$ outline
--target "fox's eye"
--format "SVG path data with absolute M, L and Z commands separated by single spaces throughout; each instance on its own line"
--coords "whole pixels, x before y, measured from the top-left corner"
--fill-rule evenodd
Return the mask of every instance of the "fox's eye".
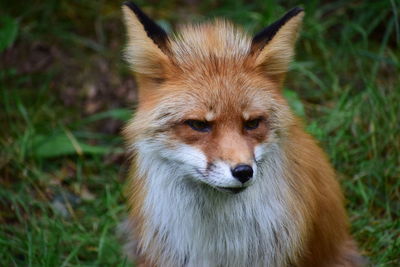
M 211 129 L 211 123 L 206 121 L 196 120 L 186 120 L 185 123 L 186 124 L 192 128 L 193 130 L 201 132 L 209 132 Z
M 261 119 L 262 118 L 256 118 L 258 119 L 253 119 L 245 122 L 244 124 L 244 128 L 247 130 L 253 130 L 259 127 L 259 126 Z

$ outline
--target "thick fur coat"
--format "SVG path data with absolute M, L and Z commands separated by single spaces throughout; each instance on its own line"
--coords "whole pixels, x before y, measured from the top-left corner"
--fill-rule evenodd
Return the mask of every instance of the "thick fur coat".
M 304 132 L 301 122 L 293 115 L 281 93 L 284 77 L 294 53 L 294 47 L 304 14 L 303 10 L 296 8 L 252 38 L 229 22 L 223 20 L 182 27 L 174 36 L 169 36 L 132 3 L 125 3 L 123 10 L 128 36 L 128 42 L 125 54 L 137 78 L 139 90 L 139 103 L 134 117 L 125 128 L 124 132 L 132 158 L 127 195 L 130 208 L 129 216 L 122 228 L 127 241 L 125 249 L 128 256 L 143 266 L 230 266 L 361 266 L 361 259 L 348 230 L 348 221 L 343 204 L 343 197 L 333 170 L 326 157 L 313 138 Z M 248 181 L 239 181 L 234 177 L 232 169 L 239 164 L 245 164 L 252 172 Z

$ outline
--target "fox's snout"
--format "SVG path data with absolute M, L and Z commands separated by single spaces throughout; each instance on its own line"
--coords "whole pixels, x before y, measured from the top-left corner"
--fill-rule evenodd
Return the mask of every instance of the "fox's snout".
M 217 141 L 216 153 L 215 157 L 227 163 L 230 167 L 232 177 L 244 184 L 252 178 L 254 173 L 252 165 L 253 165 L 253 148 L 246 139 L 246 138 L 233 130 L 226 132 L 220 136 Z
M 202 145 L 197 147 L 207 161 L 207 170 L 204 174 L 208 177 L 204 182 L 209 183 L 218 187 L 236 187 L 234 188 L 246 187 L 251 184 L 256 172 L 256 166 L 254 156 L 254 145 L 250 142 L 248 137 L 233 128 L 229 129 L 224 129 L 220 128 L 215 125 L 214 130 L 215 130 L 214 134 L 210 134 L 208 142 L 202 142 Z

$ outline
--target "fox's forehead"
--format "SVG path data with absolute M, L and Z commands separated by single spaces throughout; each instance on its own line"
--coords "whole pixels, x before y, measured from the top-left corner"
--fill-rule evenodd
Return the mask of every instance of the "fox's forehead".
M 176 95 L 172 98 L 182 102 L 182 112 L 202 115 L 204 119 L 211 120 L 222 114 L 242 114 L 246 117 L 257 111 L 268 109 L 268 104 L 273 98 L 273 91 L 277 86 L 258 70 L 254 63 L 254 59 L 251 55 L 251 38 L 241 29 L 224 20 L 217 20 L 209 23 L 185 26 L 181 28 L 178 34 L 171 39 L 170 47 L 174 64 L 169 76 L 171 86 L 167 86 L 167 93 L 172 92 Z
M 224 20 L 216 20 L 213 22 L 205 23 L 197 25 L 184 25 L 172 39 L 171 37 L 170 49 L 177 64 L 182 66 L 193 63 L 193 61 L 199 62 L 210 59 L 210 57 L 230 59 L 241 59 L 248 56 L 251 46 L 251 38 L 243 31 L 229 22 Z
M 160 92 L 161 95 L 165 92 L 163 99 L 157 106 L 163 109 L 165 113 L 171 113 L 172 107 L 179 117 L 212 121 L 222 117 L 235 119 L 239 116 L 245 119 L 259 115 L 263 115 L 268 112 L 276 101 L 276 94 L 273 88 L 274 84 L 262 79 L 258 80 L 254 78 L 248 77 L 244 74 L 228 75 L 219 75 L 215 74 L 210 77 L 201 76 L 197 78 L 187 78 L 178 83 L 175 82 Z

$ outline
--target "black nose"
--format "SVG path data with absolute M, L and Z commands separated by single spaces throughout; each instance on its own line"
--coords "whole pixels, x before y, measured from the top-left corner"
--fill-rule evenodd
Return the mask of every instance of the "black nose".
M 251 179 L 253 175 L 253 170 L 251 166 L 247 165 L 239 165 L 232 169 L 232 175 L 241 182 L 244 183 Z

